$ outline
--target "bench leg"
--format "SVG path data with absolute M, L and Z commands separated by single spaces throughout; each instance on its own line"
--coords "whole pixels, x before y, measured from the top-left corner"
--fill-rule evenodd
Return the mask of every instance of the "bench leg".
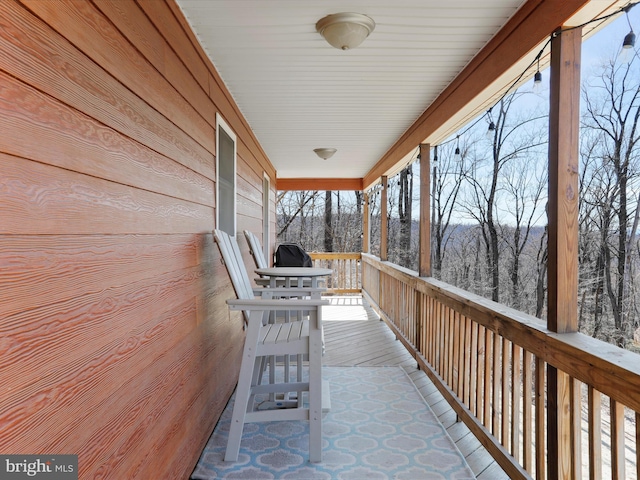
M 265 367 L 267 363 L 267 357 L 256 357 L 254 364 L 254 368 L 252 380 L 251 385 L 252 387 L 256 385 L 261 385 Z M 250 393 L 247 405 L 247 410 L 251 410 L 254 404 L 255 398 L 255 394 L 252 390 Z
M 315 330 L 310 333 L 309 374 L 309 423 L 310 427 L 309 448 L 309 458 L 310 462 L 317 463 L 322 461 L 322 360 L 322 344 L 320 330 Z
M 256 369 L 260 369 L 261 358 L 256 359 L 256 354 L 257 342 L 259 334 L 259 322 L 254 321 L 250 321 L 244 347 L 238 382 L 236 390 L 236 394 L 225 456 L 225 461 L 237 461 L 245 418 L 253 384 L 253 380 Z

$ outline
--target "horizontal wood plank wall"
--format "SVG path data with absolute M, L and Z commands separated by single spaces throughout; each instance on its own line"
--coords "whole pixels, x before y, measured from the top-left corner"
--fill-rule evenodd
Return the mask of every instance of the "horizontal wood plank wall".
M 275 171 L 172 0 L 3 0 L 0 4 L 0 344 L 0 452 L 7 454 L 79 454 L 79 478 L 187 478 L 235 386 L 243 336 L 241 316 L 229 313 L 224 300 L 235 296 L 211 233 L 215 225 L 215 113 L 220 113 L 236 132 L 238 144 L 238 230 L 262 231 L 262 178 L 266 172 L 275 190 Z M 275 207 L 270 205 L 272 230 L 275 231 Z M 249 266 L 248 246 L 240 243 Z

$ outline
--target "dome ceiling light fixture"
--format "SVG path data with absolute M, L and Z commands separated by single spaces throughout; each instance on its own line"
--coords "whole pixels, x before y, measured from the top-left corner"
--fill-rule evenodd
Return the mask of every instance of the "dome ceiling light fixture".
M 329 44 L 338 49 L 347 50 L 355 48 L 363 42 L 375 28 L 375 22 L 369 17 L 365 15 L 357 13 L 345 13 L 330 14 L 316 22 L 316 29 L 325 39 Z
M 336 153 L 337 149 L 333 148 L 317 148 L 313 150 L 316 154 L 319 157 L 325 160 L 329 159 L 331 157 Z

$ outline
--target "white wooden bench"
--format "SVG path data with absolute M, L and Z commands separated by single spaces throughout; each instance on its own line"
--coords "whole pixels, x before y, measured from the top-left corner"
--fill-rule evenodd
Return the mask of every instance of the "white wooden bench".
M 265 257 L 261 246 L 260 241 L 256 235 L 248 230 L 244 230 L 244 234 L 248 244 L 250 248 L 251 253 L 257 268 L 267 268 L 270 266 Z
M 244 424 L 252 422 L 288 420 L 308 420 L 310 424 L 309 460 L 316 463 L 322 461 L 322 428 L 323 398 L 328 404 L 329 395 L 322 392 L 329 387 L 322 379 L 322 306 L 329 303 L 325 300 L 302 298 L 314 294 L 317 289 L 303 288 L 261 288 L 254 291 L 247 275 L 239 248 L 234 238 L 216 229 L 214 235 L 238 297 L 227 301 L 230 309 L 243 311 L 247 330 L 225 458 L 225 461 L 237 461 Z M 278 383 L 271 370 L 268 384 L 261 382 L 265 359 L 280 356 L 288 359 L 292 354 L 297 358 L 298 375 L 295 382 L 286 381 Z M 268 323 L 269 313 L 276 311 L 296 312 L 298 320 L 287 323 Z M 307 356 L 308 380 L 302 381 L 302 356 Z M 269 395 L 269 400 L 257 404 L 256 395 Z

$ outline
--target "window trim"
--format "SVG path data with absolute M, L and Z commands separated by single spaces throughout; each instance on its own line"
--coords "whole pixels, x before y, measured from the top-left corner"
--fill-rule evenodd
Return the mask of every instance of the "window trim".
M 220 114 L 216 111 L 216 228 L 221 228 L 220 221 L 220 162 L 220 154 L 219 150 L 220 140 L 220 128 L 233 140 L 233 233 L 231 235 L 235 237 L 237 230 L 237 137 L 229 125 Z
M 263 206 L 262 204 L 263 215 L 263 252 L 266 259 L 270 259 L 270 210 L 271 188 L 271 182 L 269 177 L 266 172 L 263 172 L 263 193 L 262 198 Z M 268 260 L 269 265 L 272 264 Z

